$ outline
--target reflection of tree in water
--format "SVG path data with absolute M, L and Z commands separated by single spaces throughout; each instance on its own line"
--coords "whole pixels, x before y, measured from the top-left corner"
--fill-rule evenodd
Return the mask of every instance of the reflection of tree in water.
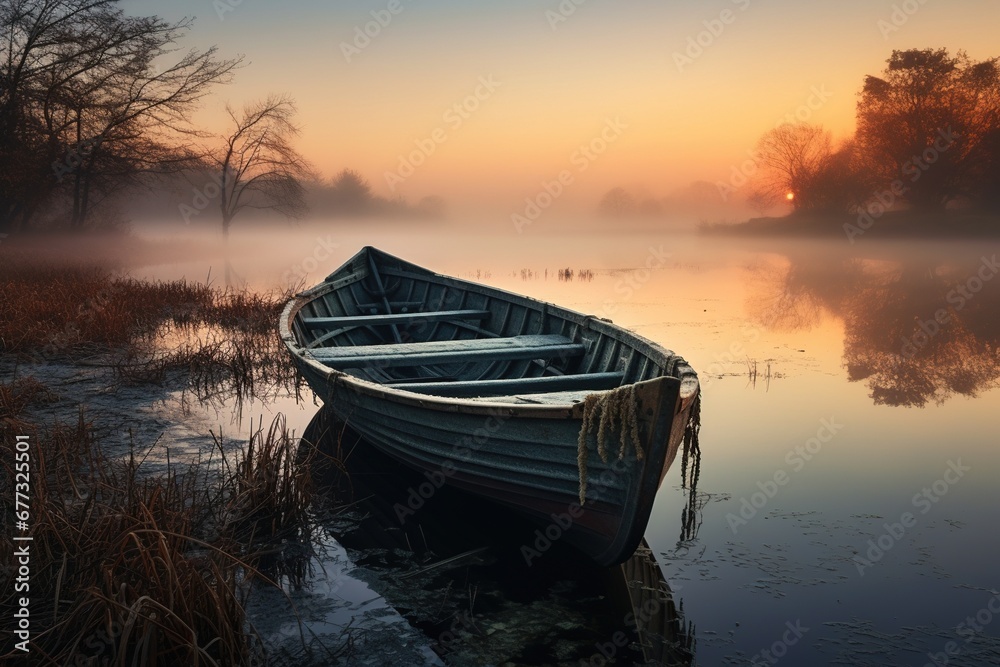
M 755 268 L 753 290 L 747 306 L 755 320 L 768 328 L 788 331 L 805 329 L 817 325 L 824 310 L 845 320 L 845 360 L 849 381 L 867 381 L 874 403 L 898 406 L 924 406 L 930 401 L 940 404 L 955 394 L 973 396 L 1000 384 L 1000 323 L 995 316 L 1000 308 L 1000 278 L 986 283 L 978 293 L 959 291 L 980 268 L 981 263 L 948 264 L 910 260 L 883 262 L 794 257 L 788 266 L 769 265 Z M 936 314 L 944 323 L 935 322 Z
M 824 310 L 835 310 L 835 304 L 839 306 L 855 287 L 847 275 L 855 273 L 854 262 L 845 262 L 838 267 L 839 271 L 832 271 L 830 266 L 815 262 L 790 262 L 786 260 L 780 265 L 773 260 L 750 266 L 751 290 L 746 304 L 751 317 L 766 329 L 786 332 L 809 329 L 819 324 Z M 831 273 L 843 273 L 840 280 L 830 280 Z

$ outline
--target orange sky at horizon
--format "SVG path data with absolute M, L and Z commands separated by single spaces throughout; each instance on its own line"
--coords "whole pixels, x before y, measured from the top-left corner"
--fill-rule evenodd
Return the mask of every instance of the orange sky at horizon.
M 940 47 L 966 50 L 974 60 L 1000 55 L 990 28 L 1000 20 L 1000 3 L 980 1 L 941 3 L 919 0 L 809 4 L 731 0 L 673 6 L 644 1 L 622 5 L 591 0 L 575 6 L 572 0 L 466 6 L 454 0 L 346 2 L 332 8 L 310 1 L 288 8 L 239 4 L 181 1 L 167 7 L 146 0 L 122 3 L 131 14 L 200 15 L 185 46 L 217 44 L 222 55 L 245 53 L 248 63 L 231 86 L 217 91 L 198 114 L 198 121 L 219 128 L 225 100 L 237 104 L 275 92 L 288 93 L 297 100 L 302 152 L 326 178 L 347 167 L 361 172 L 379 194 L 415 200 L 435 193 L 456 204 L 515 211 L 565 170 L 573 177 L 554 208 L 592 207 L 604 191 L 617 185 L 660 198 L 695 181 L 726 182 L 764 131 L 799 111 L 799 119 L 825 126 L 838 141 L 853 133 L 856 96 L 866 74 L 879 74 L 893 49 Z M 599 155 L 585 156 L 580 148 L 598 140 L 610 120 L 621 130 Z M 400 159 L 420 163 L 409 176 Z M 374 37 L 353 41 L 367 24 Z

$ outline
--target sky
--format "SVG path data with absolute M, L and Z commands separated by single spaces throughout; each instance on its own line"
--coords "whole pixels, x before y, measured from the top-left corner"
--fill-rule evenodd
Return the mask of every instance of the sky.
M 1000 56 L 994 28 L 1000 23 L 1000 4 L 994 0 L 851 0 L 817 3 L 782 0 L 722 0 L 682 3 L 660 1 L 556 0 L 469 3 L 456 0 L 292 1 L 278 3 L 253 0 L 123 1 L 127 13 L 197 20 L 183 47 L 218 46 L 222 56 L 245 54 L 247 62 L 232 85 L 216 89 L 196 118 L 210 128 L 221 129 L 223 104 L 237 105 L 274 93 L 287 93 L 297 101 L 301 151 L 326 178 L 347 167 L 361 172 L 379 194 L 415 200 L 437 194 L 452 203 L 518 211 L 544 191 L 562 188 L 557 206 L 592 206 L 605 190 L 620 185 L 640 195 L 663 197 L 696 181 L 729 183 L 762 133 L 788 117 L 822 125 L 839 141 L 853 133 L 856 98 L 866 74 L 879 74 L 893 49 L 930 48 L 965 49 L 974 60 Z

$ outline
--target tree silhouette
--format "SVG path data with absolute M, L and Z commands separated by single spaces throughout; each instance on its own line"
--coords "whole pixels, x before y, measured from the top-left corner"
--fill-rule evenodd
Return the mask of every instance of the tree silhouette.
M 424 215 L 430 218 L 439 219 L 446 217 L 447 213 L 447 205 L 445 201 L 441 196 L 435 195 L 430 195 L 424 197 L 416 203 L 416 209 Z
M 858 149 L 856 141 L 852 139 L 844 142 L 839 148 L 824 159 L 813 176 L 804 186 L 804 193 L 802 198 L 806 200 L 812 210 L 833 213 L 854 212 L 871 197 L 874 187 L 868 168 L 867 161 Z
M 969 178 L 973 201 L 984 209 L 994 212 L 1000 212 L 1000 121 L 998 127 L 987 132 L 974 155 L 974 159 Z
M 894 50 L 881 77 L 866 76 L 857 109 L 857 138 L 861 151 L 869 158 L 875 175 L 884 187 L 899 178 L 906 185 L 906 201 L 919 208 L 938 209 L 961 196 L 980 198 L 983 193 L 975 188 L 997 168 L 995 151 L 990 149 L 990 139 L 1000 128 L 1000 70 L 995 59 L 973 63 L 963 51 L 952 57 L 946 49 Z
M 755 322 L 768 329 L 786 331 L 809 329 L 819 324 L 824 311 L 844 319 L 844 361 L 849 382 L 866 382 L 874 404 L 916 407 L 943 402 L 955 395 L 971 396 L 1000 386 L 1000 325 L 995 316 L 1000 303 L 1000 292 L 984 289 L 970 298 L 957 299 L 962 285 L 981 267 L 975 262 L 927 262 L 909 258 L 874 262 L 853 258 L 837 259 L 799 251 L 790 255 L 785 266 L 772 262 L 753 267 L 747 306 Z
M 769 198 L 776 200 L 784 199 L 788 192 L 794 196 L 791 202 L 795 210 L 808 210 L 816 207 L 812 197 L 816 181 L 832 152 L 830 134 L 821 127 L 802 123 L 784 123 L 765 133 L 758 142 L 757 148 L 758 158 L 761 168 L 755 189 L 765 201 Z
M 294 102 L 287 97 L 273 95 L 265 99 L 247 104 L 239 113 L 227 104 L 226 110 L 232 122 L 232 129 L 224 139 L 222 147 L 214 156 L 220 179 L 220 202 L 223 236 L 228 241 L 231 224 L 238 213 L 247 208 L 275 211 L 289 217 L 299 217 L 306 212 L 305 191 L 301 181 L 312 176 L 311 168 L 293 147 L 291 141 L 300 132 L 292 122 L 295 112 Z M 226 281 L 230 281 L 231 269 L 227 259 L 226 266 Z
M 121 186 L 133 183 L 139 175 L 190 158 L 182 137 L 194 133 L 187 121 L 189 112 L 214 84 L 227 82 L 241 60 L 218 60 L 215 49 L 191 50 L 176 58 L 177 43 L 192 27 L 192 19 L 169 22 L 157 17 L 127 17 L 114 0 L 20 0 L 0 3 L 0 227 L 14 230 L 30 222 L 37 211 L 60 193 L 71 201 L 71 225 L 82 226 L 94 204 L 93 195 L 104 196 Z
M 370 185 L 365 178 L 356 171 L 351 169 L 343 169 L 333 180 L 330 190 L 333 206 L 339 211 L 346 213 L 356 214 L 368 211 L 372 208 L 374 197 Z
M 758 214 L 762 216 L 781 202 L 785 200 L 785 197 L 779 195 L 775 188 L 767 187 L 755 187 L 748 192 L 746 197 L 746 201 Z
M 622 187 L 615 187 L 608 191 L 602 198 L 598 205 L 598 211 L 602 216 L 613 217 L 621 217 L 635 212 L 636 204 L 634 197 Z

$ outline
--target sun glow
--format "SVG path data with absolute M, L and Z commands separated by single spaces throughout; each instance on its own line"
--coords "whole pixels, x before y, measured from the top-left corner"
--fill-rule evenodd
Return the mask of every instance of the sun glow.
M 786 200 L 791 201 L 795 199 L 795 194 L 792 192 L 788 192 L 786 195 Z

